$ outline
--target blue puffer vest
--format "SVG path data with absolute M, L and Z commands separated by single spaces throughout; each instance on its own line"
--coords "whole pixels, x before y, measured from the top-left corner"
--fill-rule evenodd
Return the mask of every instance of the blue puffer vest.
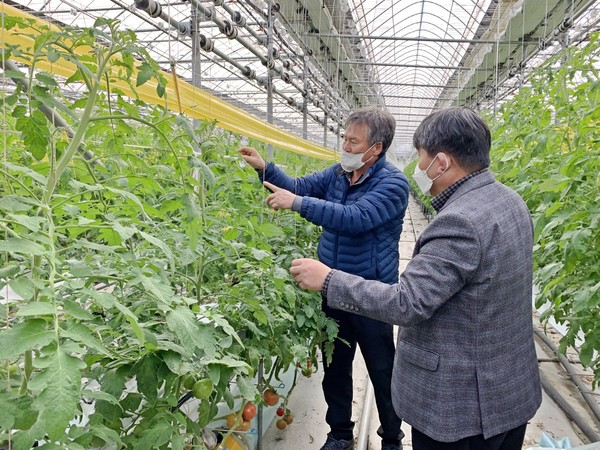
M 302 197 L 300 215 L 307 220 L 322 227 L 323 232 L 319 242 L 318 253 L 319 260 L 328 266 L 337 269 L 369 279 L 374 279 L 393 284 L 398 280 L 399 242 L 409 191 L 407 179 L 402 172 L 390 163 L 383 156 L 369 169 L 357 183 L 351 186 L 347 175 L 338 163 L 321 172 L 295 179 L 289 176 L 273 163 L 268 163 L 263 176 L 267 181 Z M 261 180 L 263 174 L 259 173 Z

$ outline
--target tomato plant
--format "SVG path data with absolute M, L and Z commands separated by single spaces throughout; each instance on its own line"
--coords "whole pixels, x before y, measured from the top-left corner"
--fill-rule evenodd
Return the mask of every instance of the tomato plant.
M 13 50 L 32 66 L 26 74 L 11 73 L 19 87 L 4 97 L 3 116 L 5 127 L 13 129 L 0 144 L 4 158 L 0 163 L 0 260 L 0 286 L 7 312 L 0 325 L 0 361 L 5 368 L 19 360 L 19 371 L 0 386 L 3 438 L 10 437 L 12 448 L 30 448 L 44 440 L 75 450 L 103 446 L 107 440 L 119 448 L 183 447 L 184 443 L 201 434 L 217 416 L 219 403 L 233 404 L 232 384 L 244 401 L 253 401 L 260 396 L 254 376 L 261 362 L 268 380 L 322 344 L 330 349 L 337 327 L 321 313 L 319 296 L 298 290 L 287 273 L 292 257 L 314 256 L 319 229 L 292 215 L 275 215 L 264 208 L 264 195 L 254 171 L 241 167 L 235 151 L 240 137 L 217 131 L 213 123 L 192 124 L 186 118 L 111 91 L 111 79 L 163 82 L 155 64 L 136 43 L 133 33 L 119 32 L 114 22 L 101 20 L 90 30 L 34 30 L 41 35 L 35 55 L 24 49 L 4 49 L 7 60 Z M 39 54 L 79 62 L 76 73 L 66 82 L 36 69 Z M 202 380 L 197 422 L 173 407 L 185 399 L 181 386 L 192 391 Z M 37 108 L 43 100 L 63 112 L 73 135 L 45 120 Z M 62 83 L 84 83 L 86 95 L 71 101 L 59 92 Z M 306 169 L 306 161 L 284 154 L 289 166 Z M 93 48 L 81 61 L 74 49 Z M 4 27 L 17 27 L 17 19 L 5 17 Z M 143 62 L 140 79 L 133 74 L 138 61 Z M 32 85 L 27 89 L 18 83 L 26 78 Z M 189 374 L 204 374 L 199 382 Z
M 580 346 L 580 358 L 583 365 L 594 369 L 594 386 L 600 382 L 600 330 L 597 326 L 597 318 L 600 314 L 599 290 L 600 274 L 597 269 L 599 254 L 598 235 L 600 212 L 594 200 L 600 199 L 600 135 L 597 124 L 600 116 L 600 98 L 597 94 L 600 80 L 597 70 L 597 54 L 600 44 L 598 32 L 590 34 L 588 45 L 569 47 L 536 70 L 529 79 L 529 86 L 520 90 L 514 98 L 504 103 L 496 119 L 491 120 L 494 146 L 492 156 L 493 168 L 499 179 L 516 190 L 523 198 L 531 211 L 535 230 L 534 265 L 534 279 L 538 292 L 535 304 L 543 311 L 542 320 L 547 321 L 552 318 L 559 324 L 563 324 L 567 331 L 559 346 L 563 353 L 567 347 Z

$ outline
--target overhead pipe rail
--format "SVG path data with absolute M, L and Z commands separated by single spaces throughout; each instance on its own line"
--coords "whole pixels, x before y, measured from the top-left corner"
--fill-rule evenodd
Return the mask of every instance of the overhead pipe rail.
M 215 9 L 207 7 L 196 0 L 189 0 L 203 16 L 217 25 L 221 33 L 230 39 L 234 39 L 242 45 L 259 59 L 262 65 L 278 74 L 282 81 L 293 86 L 301 95 L 315 106 L 323 111 L 325 115 L 331 115 L 330 109 L 326 108 L 316 98 L 317 91 L 308 91 L 298 84 L 286 69 L 291 68 L 291 63 L 283 60 L 280 68 L 275 62 L 279 57 L 278 51 L 274 50 L 271 55 L 263 53 L 246 40 L 239 36 L 235 25 L 244 27 L 257 41 L 261 45 L 266 45 L 267 41 L 266 36 L 261 36 L 252 29 L 238 11 L 234 11 L 221 0 L 214 0 L 215 6 L 222 6 L 230 15 L 232 20 L 223 20 L 217 17 Z M 154 18 L 158 17 L 170 24 L 174 28 L 179 30 L 182 35 L 191 36 L 195 31 L 191 22 L 178 22 L 163 11 L 161 6 L 156 0 L 135 0 L 135 7 L 145 12 Z M 213 40 L 199 33 L 200 45 L 204 51 L 213 53 L 234 66 L 248 79 L 257 81 L 260 86 L 267 88 L 267 77 L 258 77 L 253 69 L 246 65 L 241 64 L 233 58 L 215 48 Z M 287 96 L 273 87 L 273 92 L 283 98 L 288 105 L 302 112 L 304 107 L 292 97 Z M 311 114 L 311 118 L 317 118 L 317 122 L 323 126 L 324 120 L 319 120 L 317 116 Z M 337 123 L 341 125 L 338 118 Z
M 153 105 L 162 105 L 172 111 L 181 112 L 188 117 L 203 120 L 215 120 L 219 127 L 289 151 L 324 160 L 334 160 L 338 158 L 337 152 L 296 136 L 282 129 L 250 115 L 245 111 L 230 104 L 188 83 L 180 81 L 179 86 L 181 105 L 175 91 L 174 83 L 166 72 L 162 74 L 167 81 L 165 99 L 156 95 L 157 82 L 153 79 L 133 90 L 129 83 L 118 79 L 112 82 L 114 88 L 118 88 L 125 95 Z M 58 32 L 59 27 L 35 17 L 3 2 L 0 6 L 0 13 L 29 21 L 24 28 L 5 30 L 0 39 L 0 46 L 12 45 L 28 51 L 34 48 L 35 36 L 40 33 L 39 28 L 47 27 Z M 72 62 L 61 59 L 52 62 L 40 55 L 36 60 L 36 68 L 68 78 L 75 72 L 76 66 Z M 78 54 L 87 56 L 93 51 L 89 49 L 77 49 Z M 14 55 L 14 59 L 27 65 L 32 62 Z M 139 69 L 134 68 L 132 78 L 136 78 Z
M 262 65 L 278 74 L 285 83 L 290 84 L 306 99 L 316 107 L 322 110 L 326 116 L 331 116 L 331 108 L 325 108 L 315 97 L 318 93 L 316 89 L 312 88 L 306 89 L 302 86 L 298 85 L 290 75 L 292 65 L 290 61 L 282 59 L 280 53 L 275 49 L 268 50 L 266 56 L 261 53 L 243 39 L 237 36 L 237 30 L 228 32 L 234 36 L 235 39 L 260 59 Z M 259 35 L 252 27 L 248 26 L 246 21 L 239 12 L 233 10 L 221 0 L 213 0 L 215 5 L 222 7 L 228 12 L 236 24 L 243 27 L 247 31 L 255 38 L 260 45 L 267 46 L 268 42 L 267 37 Z M 295 99 L 284 96 L 281 92 L 272 91 L 286 99 L 287 103 L 291 106 L 297 106 L 297 110 L 303 111 L 303 105 L 296 103 Z M 218 22 L 213 20 L 214 14 L 210 18 L 214 22 L 225 35 L 231 38 Z M 274 3 L 271 11 L 278 14 L 280 7 L 278 3 Z M 267 88 L 266 79 L 269 77 L 263 77 L 257 81 L 264 87 Z M 322 87 L 323 91 L 331 96 L 335 95 L 331 92 L 327 92 L 327 87 Z M 275 60 L 280 60 L 282 64 L 282 68 L 275 65 Z M 222 21 L 226 26 L 230 26 L 229 21 Z M 324 121 L 319 119 L 315 119 L 319 123 L 323 125 Z M 190 0 L 197 7 L 197 0 Z M 341 126 L 340 119 L 334 117 L 340 126 Z M 212 12 L 214 13 L 213 9 L 205 8 Z M 267 28 L 267 22 L 262 25 Z M 317 118 L 317 115 L 311 116 Z
M 305 55 L 303 59 L 310 60 L 314 67 L 319 68 L 321 72 L 326 73 L 326 70 L 315 57 L 312 49 L 306 44 L 305 39 L 301 39 L 301 38 L 287 19 L 279 10 L 277 13 L 279 20 L 287 24 L 285 27 L 288 32 L 292 34 L 295 41 L 297 43 L 304 49 Z M 329 93 L 332 97 L 336 97 L 334 103 L 340 105 L 340 109 L 344 109 L 347 113 L 351 108 L 349 106 L 351 103 L 348 98 L 342 96 L 338 90 L 333 90 Z M 340 126 L 343 120 L 344 113 L 338 111 L 338 116 L 334 117 Z M 323 91 L 328 90 L 331 86 L 321 82 Z M 316 91 L 311 90 L 314 89 L 309 86 L 306 90 L 312 92 L 316 95 Z M 311 73 L 311 69 L 307 68 L 309 74 Z M 319 77 L 314 78 L 320 81 Z M 344 93 L 348 96 L 348 91 Z

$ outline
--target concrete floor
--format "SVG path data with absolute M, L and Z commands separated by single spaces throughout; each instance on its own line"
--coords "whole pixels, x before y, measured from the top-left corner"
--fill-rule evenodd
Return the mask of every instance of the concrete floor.
M 263 450 L 318 450 L 325 441 L 328 428 L 325 422 L 326 407 L 321 388 L 322 370 L 318 370 L 310 378 L 300 377 L 296 387 L 290 396 L 288 405 L 294 416 L 294 422 L 284 430 L 277 429 L 274 422 L 265 431 L 261 444 Z M 556 404 L 544 393 L 543 402 L 535 417 L 531 420 L 527 430 L 524 448 L 536 446 L 540 441 L 541 433 L 545 432 L 557 440 L 568 436 L 572 447 L 588 443 L 574 424 L 570 421 Z M 540 360 L 540 370 L 577 410 L 593 424 L 593 420 L 586 406 L 574 386 L 556 363 L 551 361 L 552 357 L 541 344 L 538 348 L 538 356 Z M 412 254 L 416 238 L 427 225 L 427 221 L 416 204 L 410 200 L 400 244 L 400 271 L 404 269 Z M 363 410 L 367 375 L 362 356 L 358 353 L 354 363 L 354 385 L 353 418 L 356 422 L 355 435 L 357 435 Z M 381 448 L 380 440 L 376 433 L 379 423 L 375 405 L 372 401 L 368 450 L 377 450 Z M 410 425 L 404 424 L 402 428 L 406 435 L 403 441 L 405 450 L 411 449 Z M 579 367 L 578 369 L 585 380 L 591 383 L 591 372 Z

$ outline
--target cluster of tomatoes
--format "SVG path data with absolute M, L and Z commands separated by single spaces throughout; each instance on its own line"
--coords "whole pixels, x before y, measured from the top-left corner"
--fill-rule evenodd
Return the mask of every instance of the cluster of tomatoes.
M 195 398 L 202 400 L 208 399 L 214 388 L 213 382 L 208 378 L 204 378 L 197 381 L 192 374 L 188 374 L 182 377 L 182 383 L 187 390 L 191 391 Z
M 247 431 L 250 427 L 251 421 L 256 415 L 257 411 L 256 406 L 251 402 L 247 402 L 241 412 L 241 416 L 237 413 L 233 412 L 226 416 L 226 424 L 228 428 L 238 431 Z M 276 422 L 277 429 L 284 430 L 288 425 L 292 423 L 294 419 L 289 410 L 281 406 L 277 409 L 276 413 L 279 418 Z M 274 406 L 278 404 L 280 400 L 280 397 L 275 390 L 268 388 L 263 393 L 263 401 L 268 406 Z
M 249 402 L 244 406 L 241 416 L 234 412 L 230 413 L 226 418 L 226 426 L 231 429 L 244 432 L 249 430 L 251 424 L 251 420 L 255 417 L 257 412 L 256 407 L 253 403 Z
M 256 407 L 251 401 L 245 404 L 241 414 L 234 412 L 227 415 L 226 420 L 226 424 L 227 428 L 238 431 L 248 431 L 251 425 L 251 421 L 256 415 L 257 411 Z M 197 380 L 190 374 L 183 377 L 183 384 L 185 388 L 191 391 L 196 398 L 201 400 L 208 399 L 214 388 L 212 381 L 207 378 Z M 282 405 L 278 407 L 276 413 L 279 418 L 276 422 L 277 429 L 284 430 L 294 419 L 289 410 Z M 280 397 L 275 390 L 271 388 L 267 388 L 263 393 L 263 401 L 268 406 L 274 406 L 279 403 Z M 313 370 L 310 359 L 308 359 L 306 367 L 302 368 L 302 373 L 306 376 L 310 376 Z M 297 367 L 301 367 L 299 363 Z
M 278 429 L 283 430 L 290 424 L 293 422 L 294 418 L 291 414 L 289 410 L 283 407 L 279 407 L 276 412 L 277 416 L 281 417 L 276 421 L 276 425 Z
M 293 417 L 288 409 L 281 406 L 277 409 L 276 413 L 279 418 L 276 422 L 277 429 L 284 430 L 287 426 L 293 422 Z M 263 399 L 268 406 L 274 406 L 279 403 L 279 395 L 274 391 L 268 388 L 263 395 Z

